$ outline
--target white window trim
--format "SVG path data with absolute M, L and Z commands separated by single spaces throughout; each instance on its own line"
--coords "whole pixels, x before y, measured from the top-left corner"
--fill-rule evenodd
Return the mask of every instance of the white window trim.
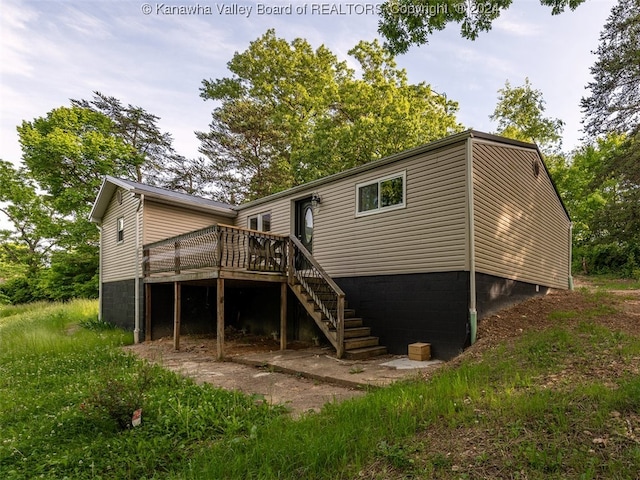
M 370 181 L 358 183 L 355 188 L 356 204 L 355 217 L 363 217 L 406 208 L 406 192 L 407 188 L 406 181 L 406 170 L 399 172 L 375 179 Z M 381 201 L 380 197 L 381 193 L 381 183 L 398 177 L 402 178 L 403 186 L 402 199 L 402 203 L 385 207 L 378 206 L 376 209 L 360 212 L 360 197 L 359 192 L 360 188 L 374 184 L 378 184 L 378 205 L 380 205 Z
M 266 231 L 264 230 L 263 229 L 264 225 L 263 224 L 263 216 L 268 214 L 271 218 L 271 211 L 266 211 L 256 214 L 252 215 L 248 217 L 247 218 L 247 228 L 251 230 L 255 230 L 250 228 L 250 224 L 252 219 L 257 219 L 257 227 L 256 231 Z M 266 232 L 270 232 L 272 230 L 270 230 Z
M 119 244 L 125 243 L 124 242 L 125 224 L 124 217 L 125 216 L 121 216 L 117 218 L 116 223 L 116 243 Z M 122 230 L 120 228 L 120 220 L 122 220 Z M 122 241 L 119 237 L 120 237 L 120 231 L 122 231 Z

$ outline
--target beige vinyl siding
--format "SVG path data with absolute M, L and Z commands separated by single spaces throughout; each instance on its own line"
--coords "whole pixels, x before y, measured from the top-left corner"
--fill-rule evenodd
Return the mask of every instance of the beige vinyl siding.
M 239 226 L 246 226 L 246 217 L 264 211 L 272 211 L 272 232 L 286 234 L 293 233 L 294 200 L 310 196 L 312 191 L 320 194 L 322 201 L 314 218 L 313 254 L 326 271 L 334 277 L 348 276 L 381 275 L 464 270 L 467 264 L 466 251 L 467 232 L 465 142 L 457 145 L 398 161 L 328 183 L 319 185 L 312 190 L 296 192 L 295 197 L 287 196 L 240 211 L 237 220 Z M 356 185 L 406 171 L 406 208 L 356 217 Z
M 143 244 L 147 244 L 209 226 L 217 223 L 228 224 L 233 224 L 233 219 L 209 213 L 191 210 L 181 207 L 155 202 L 145 198 L 144 207 L 144 223 Z
M 101 228 L 102 242 L 102 283 L 135 278 L 136 272 L 136 220 L 138 200 L 125 190 L 118 186 L 104 215 Z M 117 221 L 119 217 L 124 217 L 124 242 L 117 243 Z M 122 196 L 122 205 L 117 202 L 118 190 Z
M 567 288 L 569 267 L 569 221 L 544 167 L 540 165 L 539 176 L 535 178 L 533 162 L 540 161 L 537 151 L 517 147 L 500 145 L 473 140 L 474 178 L 475 252 L 476 271 L 483 273 L 556 288 Z
M 238 215 L 233 224 L 240 228 L 248 228 L 248 218 L 255 215 L 268 212 L 271 213 L 271 233 L 286 236 L 293 232 L 292 213 L 292 197 L 283 197 L 273 201 L 238 211 Z M 303 198 L 310 195 L 311 191 L 307 193 L 297 194 L 294 198 Z

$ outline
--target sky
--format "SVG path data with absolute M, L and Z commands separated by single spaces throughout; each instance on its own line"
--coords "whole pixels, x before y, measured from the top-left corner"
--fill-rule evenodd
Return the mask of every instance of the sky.
M 54 108 L 70 105 L 69 99 L 90 99 L 95 90 L 160 117 L 159 127 L 173 136 L 176 152 L 188 157 L 197 157 L 199 143 L 193 131 L 207 131 L 214 104 L 199 97 L 202 81 L 231 75 L 226 66 L 235 52 L 242 52 L 268 29 L 275 28 L 277 36 L 285 39 L 306 38 L 315 48 L 323 44 L 353 67 L 357 65 L 346 53 L 361 40 L 379 39 L 375 9 L 377 2 L 333 1 L 265 0 L 261 2 L 192 0 L 157 2 L 150 0 L 0 0 L 0 159 L 20 163 L 21 155 L 16 126 L 45 115 Z M 522 85 L 527 76 L 534 88 L 542 91 L 546 104 L 546 115 L 565 121 L 563 148 L 567 152 L 582 143 L 580 98 L 585 96 L 600 32 L 615 2 L 611 0 L 588 0 L 574 11 L 555 16 L 536 0 L 514 0 L 512 7 L 495 22 L 492 30 L 471 41 L 461 38 L 456 24 L 434 34 L 427 45 L 412 47 L 408 53 L 397 57 L 398 66 L 406 70 L 411 83 L 425 82 L 459 104 L 458 120 L 467 127 L 492 133 L 497 127 L 489 118 L 495 107 L 499 91 L 508 79 L 512 86 Z M 189 6 L 195 14 L 168 14 L 167 6 Z

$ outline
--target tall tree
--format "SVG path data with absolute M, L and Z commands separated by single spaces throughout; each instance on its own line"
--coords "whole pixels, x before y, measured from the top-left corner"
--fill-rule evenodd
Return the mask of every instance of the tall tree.
M 600 242 L 614 244 L 627 251 L 627 270 L 640 271 L 640 172 L 640 3 L 636 0 L 620 0 L 613 9 L 601 33 L 599 46 L 596 52 L 598 58 L 591 70 L 594 80 L 587 85 L 590 95 L 582 99 L 585 131 L 591 138 L 609 135 L 623 135 L 625 140 L 622 146 L 606 159 L 606 163 L 600 178 L 602 182 L 616 182 L 615 197 L 606 204 L 596 225 L 601 234 Z
M 636 0 L 619 0 L 618 4 L 614 6 L 600 35 L 600 43 L 595 53 L 598 57 L 591 70 L 594 79 L 586 87 L 591 91 L 589 96 L 583 98 L 581 103 L 585 116 L 584 123 L 587 134 L 594 136 L 611 132 L 631 134 L 637 132 L 640 121 L 640 3 Z
M 234 76 L 213 80 L 204 80 L 201 92 L 203 99 L 221 102 L 214 110 L 209 132 L 198 132 L 202 152 L 210 162 L 209 168 L 224 200 L 237 201 L 259 197 L 372 160 L 381 156 L 436 139 L 461 128 L 454 118 L 458 105 L 435 93 L 425 84 L 409 85 L 405 71 L 397 69 L 393 58 L 376 42 L 370 43 L 362 42 L 349 52 L 359 62 L 362 73 L 361 79 L 323 45 L 315 49 L 304 39 L 296 39 L 291 42 L 277 38 L 274 30 L 269 30 L 244 52 L 235 54 L 227 66 Z
M 206 177 L 202 158 L 193 159 L 184 157 L 176 152 L 173 147 L 173 139 L 169 133 L 161 131 L 159 125 L 160 117 L 150 113 L 141 107 L 128 104 L 124 106 L 119 99 L 95 91 L 92 100 L 70 100 L 73 106 L 89 109 L 106 116 L 113 122 L 113 134 L 132 149 L 134 156 L 123 175 L 132 180 L 187 193 L 204 196 L 211 196 L 212 186 Z
M 126 176 L 128 171 L 140 162 L 137 152 L 114 134 L 114 124 L 109 118 L 102 114 L 86 108 L 76 107 L 61 107 L 51 111 L 44 117 L 37 118 L 30 122 L 24 120 L 18 128 L 19 137 L 23 153 L 23 161 L 30 176 L 38 182 L 39 186 L 50 194 L 57 210 L 64 215 L 80 216 L 88 213 L 104 175 L 109 174 Z
M 33 181 L 29 179 L 23 169 L 16 169 L 11 163 L 0 160 L 0 212 L 10 224 L 13 229 L 0 230 L 0 248 L 5 264 L 13 264 L 18 271 L 27 275 L 36 275 L 39 271 L 48 257 L 48 253 L 55 242 L 54 238 L 59 232 L 55 224 L 56 213 L 47 202 L 45 197 L 38 194 L 36 186 Z
M 386 40 L 387 47 L 394 53 L 404 53 L 413 45 L 421 45 L 427 43 L 430 35 L 437 31 L 442 30 L 450 23 L 460 24 L 460 33 L 463 38 L 475 40 L 479 34 L 490 30 L 494 21 L 511 6 L 513 0 L 387 0 L 381 7 L 380 12 L 379 31 Z M 551 7 L 551 13 L 555 15 L 564 12 L 567 7 L 573 10 L 586 0 L 540 0 L 541 5 Z
M 513 87 L 507 79 L 504 89 L 498 90 L 498 102 L 490 119 L 499 123 L 497 133 L 506 137 L 527 142 L 534 142 L 547 153 L 559 150 L 561 145 L 561 136 L 564 124 L 562 120 L 542 116 L 546 110 L 542 92 L 533 88 L 527 77 L 523 86 Z

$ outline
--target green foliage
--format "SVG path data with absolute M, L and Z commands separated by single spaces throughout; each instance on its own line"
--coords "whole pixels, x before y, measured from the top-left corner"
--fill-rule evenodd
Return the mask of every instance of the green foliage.
M 99 257 L 97 248 L 92 246 L 82 246 L 73 250 L 62 250 L 53 252 L 50 267 L 43 275 L 43 289 L 47 292 L 48 298 L 55 301 L 76 298 L 98 298 L 99 276 L 98 271 Z
M 26 276 L 25 275 L 12 278 L 0 284 L 0 304 L 5 303 L 14 305 L 33 302 L 47 299 L 47 295 L 42 290 L 40 280 L 40 274 Z
M 81 404 L 81 408 L 87 415 L 89 419 L 96 421 L 96 417 L 103 417 L 115 422 L 119 430 L 124 430 L 132 427 L 132 417 L 135 411 L 143 409 L 145 396 L 150 387 L 154 373 L 152 367 L 147 364 L 139 364 L 134 374 L 128 374 L 120 378 L 114 377 L 112 372 L 114 368 L 107 368 L 97 380 L 87 401 Z M 117 369 L 118 364 L 111 366 Z
M 574 251 L 574 270 L 579 271 L 586 269 L 586 273 L 599 275 L 604 274 L 610 274 L 621 275 L 626 278 L 637 278 L 638 272 L 640 268 L 640 245 L 636 243 L 626 243 L 613 242 L 609 243 L 595 243 L 582 246 L 577 246 Z
M 526 142 L 536 143 L 543 151 L 550 151 L 559 150 L 561 143 L 561 135 L 564 123 L 562 120 L 542 117 L 545 110 L 545 103 L 541 91 L 533 88 L 527 77 L 523 86 L 512 87 L 508 80 L 505 83 L 505 87 L 499 90 L 498 102 L 490 119 L 498 122 L 498 134 L 510 138 Z
M 640 119 L 640 92 L 638 85 L 640 78 L 640 6 L 636 0 L 619 0 L 614 6 L 601 34 L 598 49 L 594 52 L 598 57 L 591 71 L 594 80 L 587 85 L 591 95 L 583 98 L 581 103 L 585 116 L 585 125 L 587 133 L 593 136 L 614 132 L 627 134 L 638 131 Z
M 30 122 L 25 121 L 17 128 L 23 153 L 23 160 L 31 176 L 52 196 L 52 201 L 57 211 L 63 214 L 80 216 L 88 213 L 104 175 L 126 175 L 129 166 L 138 162 L 135 151 L 114 134 L 114 122 L 107 117 L 88 108 L 72 107 L 60 107 L 51 111 L 44 117 L 37 118 Z
M 0 307 L 0 422 L 3 427 L 3 441 L 0 445 L 0 476 L 10 480 L 30 478 L 264 478 L 494 478 L 498 472 L 517 472 L 525 478 L 634 478 L 640 464 L 640 449 L 628 434 L 627 421 L 634 422 L 640 403 L 640 382 L 634 372 L 640 352 L 640 340 L 596 324 L 593 320 L 573 321 L 570 316 L 561 324 L 486 351 L 481 358 L 469 358 L 456 365 L 444 366 L 429 378 L 404 382 L 369 392 L 366 396 L 338 404 L 329 402 L 320 413 L 310 413 L 296 420 L 280 415 L 284 411 L 237 392 L 225 392 L 208 385 L 199 386 L 155 366 L 145 365 L 117 348 L 131 337 L 118 330 L 76 328 L 96 322 L 96 301 L 74 301 L 69 303 Z M 130 409 L 143 405 L 142 424 L 134 428 L 119 428 L 118 419 L 127 425 Z M 615 368 L 616 375 L 596 374 L 602 368 Z M 587 297 L 594 305 L 604 301 L 598 294 Z
M 202 143 L 201 152 L 207 156 L 212 179 L 220 188 L 221 199 L 231 202 L 257 198 L 374 160 L 383 156 L 439 138 L 461 129 L 454 116 L 457 104 L 436 93 L 426 84 L 409 84 L 405 71 L 397 68 L 393 57 L 376 42 L 361 42 L 348 53 L 359 63 L 362 73 L 360 78 L 323 45 L 314 50 L 306 40 L 298 38 L 290 42 L 276 37 L 275 31 L 269 30 L 241 53 L 236 53 L 227 66 L 234 76 L 202 82 L 201 97 L 222 103 L 214 110 L 210 131 L 197 134 Z
M 223 437 L 243 441 L 257 438 L 268 424 L 278 418 L 283 410 L 237 392 L 226 392 L 207 385 L 199 386 L 159 367 L 147 365 L 118 349 L 122 344 L 131 342 L 131 334 L 115 329 L 85 329 L 78 325 L 95 325 L 97 302 L 76 300 L 63 304 L 35 304 L 0 308 L 0 419 L 3 440 L 0 444 L 0 477 L 10 480 L 33 478 L 107 478 L 130 479 L 167 477 L 171 471 L 188 469 L 193 452 L 204 452 Z M 143 407 L 141 426 L 127 429 L 134 408 Z
M 591 95 L 582 99 L 586 130 L 589 135 L 619 139 L 619 144 L 604 157 L 593 186 L 607 196 L 590 225 L 593 234 L 591 251 L 588 244 L 580 245 L 584 258 L 592 262 L 590 266 L 593 272 L 605 272 L 618 271 L 629 277 L 638 275 L 638 255 L 637 246 L 640 242 L 640 94 L 638 87 L 640 76 L 640 7 L 635 0 L 620 0 L 614 7 L 600 36 L 600 43 L 596 53 L 598 58 L 591 70 L 594 80 L 586 86 Z M 600 263 L 603 258 L 612 264 Z
M 490 31 L 493 21 L 511 6 L 513 0 L 387 0 L 381 7 L 379 27 L 379 31 L 386 40 L 386 45 L 393 53 L 404 53 L 413 45 L 421 45 L 427 43 L 430 35 L 437 31 L 442 30 L 450 23 L 460 24 L 460 33 L 463 38 L 475 40 L 481 32 Z M 541 5 L 550 7 L 553 15 L 560 14 L 568 7 L 573 10 L 586 0 L 540 0 Z

